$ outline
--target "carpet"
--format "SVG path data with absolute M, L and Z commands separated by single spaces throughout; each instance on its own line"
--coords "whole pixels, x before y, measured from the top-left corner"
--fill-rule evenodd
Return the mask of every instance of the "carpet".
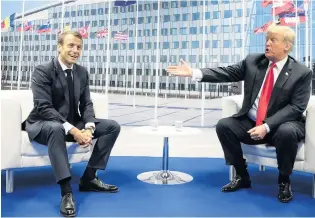
M 78 216 L 90 217 L 94 216 L 111 217 L 160 217 L 164 216 L 171 217 L 199 217 L 220 216 L 229 217 L 233 216 L 246 217 L 260 216 L 287 217 L 315 216 L 315 199 L 311 198 L 312 178 L 310 174 L 294 172 L 291 179 L 294 200 L 288 204 L 279 203 L 276 197 L 278 192 L 277 181 L 277 169 L 267 167 L 265 172 L 260 172 L 257 165 L 249 165 L 249 171 L 251 176 L 253 188 L 241 190 L 233 193 L 224 193 L 220 191 L 221 186 L 228 182 L 228 168 L 223 159 L 213 158 L 170 158 L 169 165 L 171 170 L 186 172 L 195 178 L 192 182 L 180 185 L 168 186 L 147 184 L 137 180 L 137 175 L 143 172 L 161 169 L 161 158 L 147 157 L 111 157 L 106 171 L 100 171 L 97 176 L 107 183 L 118 185 L 121 190 L 117 193 L 108 194 L 100 193 L 79 193 L 77 184 L 85 168 L 85 163 L 74 164 L 72 168 L 73 177 L 72 182 L 78 210 Z M 15 191 L 9 194 L 5 193 L 5 171 L 1 173 L 2 216 L 35 217 L 59 216 L 60 192 L 59 186 L 54 183 L 51 167 L 19 169 L 14 171 L 15 181 Z

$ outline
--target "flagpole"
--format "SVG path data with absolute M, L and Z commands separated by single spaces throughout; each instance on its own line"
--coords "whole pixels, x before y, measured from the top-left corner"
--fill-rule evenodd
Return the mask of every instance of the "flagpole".
M 64 0 L 62 0 L 62 11 L 61 24 L 61 34 L 64 30 L 63 28 L 64 22 Z
M 113 67 L 111 64 L 109 67 L 109 75 L 108 73 L 109 77 L 109 80 L 108 91 L 112 90 L 112 88 L 110 82 L 112 81 L 113 71 Z M 114 50 L 113 48 L 114 40 L 116 40 L 112 38 L 110 45 L 110 50 L 111 48 L 110 53 L 112 54 Z
M 100 76 L 100 86 L 103 87 L 103 70 L 105 69 L 103 60 L 103 56 L 99 56 L 102 58 L 99 60 L 98 67 L 102 68 L 101 69 Z M 97 92 L 96 84 L 95 80 L 96 82 L 96 77 L 98 77 L 98 71 L 97 69 L 93 75 L 90 75 L 91 80 L 92 78 L 94 88 L 94 92 Z M 98 46 L 101 40 L 101 44 L 104 41 L 103 36 L 103 35 L 99 35 L 98 40 Z M 105 50 L 104 49 L 105 46 L 103 46 L 103 54 Z M 99 30 L 95 33 L 98 34 L 100 31 Z M 105 1 L 104 4 L 104 8 L 106 8 L 105 5 Z
M 13 82 L 14 68 L 14 59 L 12 61 L 11 78 L 11 91 L 13 88 Z M 15 41 L 16 31 L 13 31 L 13 37 Z M 16 26 L 16 21 L 14 21 L 14 26 Z M 6 53 L 9 54 L 9 52 Z M 14 58 L 14 56 L 12 57 Z M 10 32 L 9 33 L 10 35 Z M 8 61 L 8 58 L 7 59 Z
M 118 76 L 121 70 L 121 68 L 120 64 L 119 64 L 117 66 L 117 72 L 115 78 L 115 85 L 117 87 L 115 87 L 117 91 L 119 89 L 118 82 Z M 121 63 L 120 62 L 120 55 L 121 51 L 120 53 L 122 42 L 120 42 L 122 41 L 118 42 L 118 63 Z M 120 29 L 122 29 L 121 26 L 121 22 L 120 25 Z
M 7 66 L 6 72 L 5 74 L 5 78 L 4 76 L 3 81 L 1 76 L 1 80 L 3 83 L 3 84 L 1 83 L 1 88 L 3 88 L 7 82 L 7 78 L 9 69 L 8 64 L 4 65 Z M 8 61 L 8 55 L 9 51 L 6 52 L 2 51 L 1 54 L 1 60 L 5 60 L 3 59 L 5 55 L 5 53 L 7 53 L 7 57 L 6 61 Z M 10 33 L 9 36 L 10 38 Z
M 98 54 L 96 57 L 96 63 L 97 67 L 95 67 L 95 71 L 93 75 L 90 74 L 89 77 L 90 75 L 90 79 L 92 79 L 93 83 L 94 84 L 95 84 L 94 82 L 94 78 L 95 78 L 97 74 L 98 76 L 98 69 L 102 69 L 103 70 L 102 58 L 100 55 L 101 59 L 99 60 L 97 60 Z M 100 32 L 99 31 L 98 29 L 95 33 L 94 31 L 95 37 L 97 37 L 97 45 L 100 45 L 100 41 L 101 37 L 99 37 L 96 35 Z M 100 74 L 100 85 L 103 85 L 101 84 L 102 82 L 102 77 Z M 95 92 L 97 92 L 95 87 L 94 93 Z M 97 50 L 98 50 L 97 46 L 96 49 Z
M 305 5 L 304 3 L 305 15 L 306 19 L 305 28 L 305 64 L 308 68 L 309 61 L 308 59 L 309 53 L 308 48 L 309 50 L 309 32 L 308 27 L 309 29 L 308 24 L 309 21 L 308 16 L 308 2 L 306 1 Z M 312 22 L 311 20 L 310 22 Z
M 154 119 L 157 119 L 157 114 L 158 96 L 158 92 L 159 76 L 158 71 L 159 73 L 159 59 L 160 61 L 159 51 L 160 45 L 159 47 L 160 33 L 160 0 L 157 0 L 158 4 L 157 17 L 157 41 L 156 58 L 156 72 L 155 89 L 155 112 Z
M 133 90 L 134 94 L 133 99 L 133 106 L 135 109 L 136 98 L 135 100 L 136 90 L 136 78 L 137 62 L 137 55 L 138 45 L 137 47 L 138 41 L 138 13 L 139 15 L 138 10 L 139 12 L 138 8 L 138 4 L 135 5 L 136 11 L 136 25 L 135 30 L 136 28 L 135 39 L 135 55 L 134 68 L 133 85 Z
M 20 90 L 21 76 L 22 54 L 23 49 L 22 48 L 23 45 L 24 31 L 21 31 L 21 35 L 20 44 L 19 62 L 18 73 L 19 71 L 18 76 L 18 85 L 17 89 Z M 25 4 L 25 0 L 23 0 L 22 3 L 22 27 L 24 24 L 24 16 Z
M 297 0 L 295 0 L 296 9 L 295 14 L 295 20 L 296 18 L 295 26 L 296 40 L 297 41 L 298 41 L 297 38 L 297 25 L 298 27 L 297 23 L 298 24 L 297 20 L 297 16 L 298 4 Z M 298 52 L 298 46 L 295 46 L 295 57 L 297 60 Z
M 106 59 L 107 57 L 106 64 L 106 70 L 105 74 L 106 72 L 105 81 L 105 94 L 108 98 L 108 78 L 109 62 L 110 59 L 109 46 L 111 34 L 110 22 L 111 14 L 111 0 L 108 0 L 109 7 L 108 8 L 108 20 L 107 25 L 108 33 L 107 42 Z
M 88 37 L 87 35 L 88 45 L 88 72 L 90 72 L 91 66 L 90 57 L 91 43 L 90 30 L 92 25 L 89 24 L 91 24 L 91 20 L 88 25 L 84 25 L 84 27 L 83 27 L 87 33 Z M 93 60 L 94 62 L 94 58 L 93 56 Z M 94 70 L 94 74 L 96 73 Z M 94 68 L 95 70 L 95 67 Z
M 203 8 L 202 12 L 203 16 L 202 25 L 203 30 L 202 39 L 202 68 L 206 67 L 205 66 L 205 17 L 206 7 L 205 0 L 203 0 Z M 205 97 L 205 83 L 202 83 L 202 92 L 201 109 L 201 125 L 203 128 L 204 124 L 204 115 Z
M 29 47 L 30 51 L 31 59 L 30 63 L 29 74 L 29 86 L 28 88 L 30 91 L 31 87 L 31 82 L 32 72 L 33 68 L 32 70 L 33 55 L 33 49 L 32 49 L 34 38 L 33 40 L 34 36 L 34 33 L 33 35 L 34 29 L 32 24 L 31 30 L 32 31 L 28 33 L 31 33 L 32 37 L 32 39 L 30 43 L 30 49 Z
M 128 57 L 128 51 L 129 47 L 127 42 L 126 44 L 126 63 L 127 63 L 126 65 L 124 79 L 125 83 L 124 81 L 125 86 L 126 98 L 127 96 L 127 91 L 128 85 L 127 87 L 128 81 L 128 63 L 129 65 L 128 60 L 129 62 Z M 129 31 L 128 33 L 128 40 L 129 38 Z
M 125 86 L 126 87 L 127 80 L 125 79 L 127 79 L 126 76 L 128 72 L 128 48 L 129 42 L 128 44 L 129 40 L 129 30 L 127 30 L 128 41 L 127 39 L 126 44 L 126 51 L 124 55 L 124 59 L 126 63 L 125 67 L 124 68 L 123 82 L 122 87 L 122 93 Z M 128 29 L 129 29 L 128 25 L 127 28 Z M 126 93 L 126 89 L 125 87 L 125 91 Z
M 310 27 L 310 32 L 309 37 L 310 35 L 310 41 L 312 40 L 313 36 L 312 34 L 313 32 L 312 24 L 313 20 L 313 11 L 312 13 L 313 7 L 313 0 L 311 0 L 310 3 L 310 23 L 309 21 Z M 312 42 L 311 42 L 309 47 L 310 51 L 310 68 L 312 71 L 312 61 L 313 63 L 312 58 L 314 50 L 313 52 L 312 48 Z
M 242 37 L 242 59 L 246 58 L 245 57 L 245 33 L 246 35 L 245 30 L 245 12 L 246 14 L 245 6 L 245 0 L 242 0 L 242 35 L 241 33 Z M 243 96 L 244 94 L 244 82 L 242 82 L 242 87 L 241 92 Z
M 275 5 L 274 7 L 275 0 L 273 0 L 272 11 L 273 23 L 275 23 Z

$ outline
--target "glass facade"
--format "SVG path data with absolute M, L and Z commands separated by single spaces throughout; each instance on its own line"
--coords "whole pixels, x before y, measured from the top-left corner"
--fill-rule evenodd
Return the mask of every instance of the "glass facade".
M 25 16 L 25 20 L 32 21 L 35 30 L 21 33 L 16 30 L 1 33 L 1 56 L 3 85 L 15 89 L 18 78 L 18 66 L 21 59 L 21 86 L 29 89 L 29 81 L 34 67 L 50 60 L 57 55 L 57 39 L 58 33 L 62 27 L 69 26 L 73 31 L 87 26 L 88 38 L 84 39 L 83 53 L 79 63 L 86 67 L 90 73 L 90 85 L 92 90 L 103 91 L 108 83 L 108 92 L 127 92 L 136 88 L 136 93 L 154 93 L 157 83 L 160 94 L 200 96 L 202 85 L 188 78 L 169 77 L 165 70 L 167 66 L 178 64 L 181 58 L 195 68 L 225 66 L 236 63 L 249 53 L 264 51 L 265 34 L 254 34 L 253 30 L 272 19 L 269 8 L 261 8 L 261 1 L 249 0 L 211 1 L 138 1 L 137 4 L 121 7 L 114 6 L 114 2 L 106 2 L 102 1 L 94 3 L 82 2 L 71 3 L 46 9 L 41 15 L 29 17 Z M 213 84 L 207 83 L 205 87 L 206 97 L 216 97 L 240 92 L 239 84 Z M 305 50 L 305 24 L 298 25 L 297 59 L 303 61 Z M 38 34 L 36 30 L 48 21 L 51 25 L 51 32 Z M 128 40 L 114 40 L 116 32 L 127 32 Z M 108 28 L 108 37 L 99 38 L 97 32 Z M 23 34 L 22 56 L 20 58 L 20 38 Z M 311 37 L 312 48 L 310 52 L 314 53 L 314 48 L 315 37 Z M 16 20 L 16 26 L 20 24 L 21 20 Z M 314 13 L 314 6 L 310 12 Z M 296 54 L 294 49 L 293 56 Z

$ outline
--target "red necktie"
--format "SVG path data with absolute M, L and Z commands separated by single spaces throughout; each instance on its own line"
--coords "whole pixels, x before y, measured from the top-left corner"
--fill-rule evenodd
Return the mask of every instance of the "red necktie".
M 262 91 L 260 97 L 257 113 L 256 126 L 262 125 L 263 122 L 262 122 L 265 118 L 269 102 L 273 87 L 274 83 L 274 74 L 273 70 L 276 65 L 275 63 L 272 63 L 268 72 L 268 74 L 265 80 Z

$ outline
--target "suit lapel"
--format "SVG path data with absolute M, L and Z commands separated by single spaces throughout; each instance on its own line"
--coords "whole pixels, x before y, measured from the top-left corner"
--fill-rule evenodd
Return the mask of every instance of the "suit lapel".
M 60 82 L 62 85 L 66 101 L 69 103 L 69 90 L 67 81 L 65 75 L 64 71 L 63 71 L 61 66 L 58 60 L 58 58 L 54 58 L 54 65 L 56 68 Z
M 286 63 L 280 73 L 273 88 L 273 90 L 270 99 L 268 107 L 269 110 L 273 104 L 276 100 L 281 91 L 278 90 L 281 90 L 283 86 L 290 76 L 292 72 L 292 62 L 290 59 L 290 57 L 288 57 L 288 59 Z
M 254 78 L 252 90 L 251 103 L 252 106 L 260 90 L 264 79 L 266 74 L 266 71 L 268 67 L 269 62 L 267 58 L 266 58 L 258 65 L 257 69 L 258 68 Z
M 74 63 L 73 70 L 73 74 L 74 90 L 75 106 L 76 109 L 79 101 L 80 91 L 80 79 L 76 70 L 76 66 Z

